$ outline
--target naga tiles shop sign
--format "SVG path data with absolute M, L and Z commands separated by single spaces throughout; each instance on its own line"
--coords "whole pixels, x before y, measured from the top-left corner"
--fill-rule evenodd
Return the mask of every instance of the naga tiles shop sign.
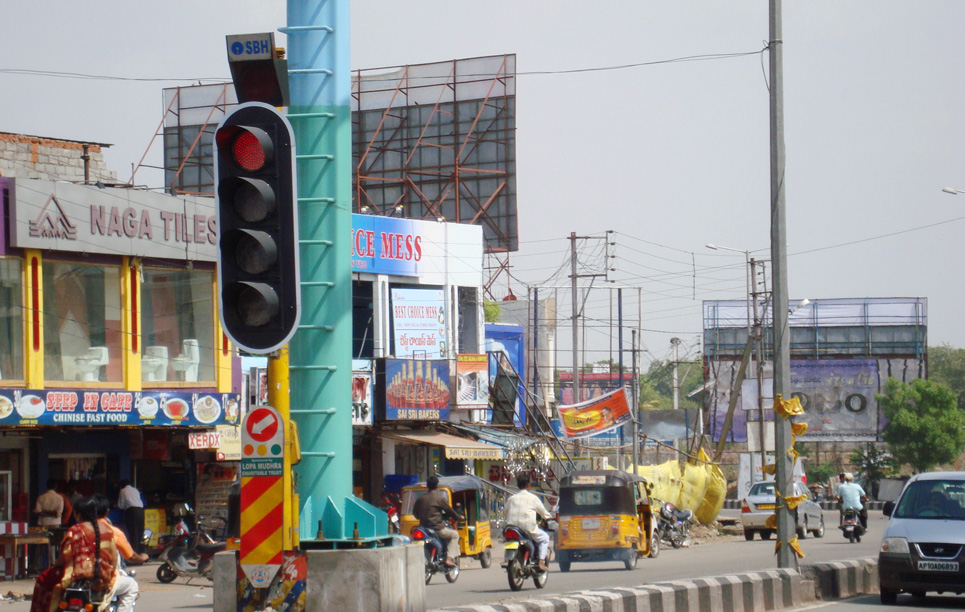
M 0 393 L 0 425 L 172 425 L 193 426 L 237 423 L 239 416 L 240 394 L 222 394 L 112 391 L 54 390 L 6 390 Z
M 385 363 L 386 385 L 386 420 L 448 420 L 450 395 L 449 386 L 449 362 L 445 360 L 407 360 L 387 359 Z
M 136 189 L 99 188 L 93 185 L 78 185 L 69 183 L 17 178 L 12 180 L 12 200 L 11 246 L 114 255 L 127 255 L 212 262 L 216 260 L 218 235 L 213 198 L 186 196 L 178 197 Z

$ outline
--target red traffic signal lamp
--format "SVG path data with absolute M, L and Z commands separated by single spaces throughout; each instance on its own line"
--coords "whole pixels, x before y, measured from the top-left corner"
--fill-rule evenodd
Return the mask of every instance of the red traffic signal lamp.
M 290 123 L 275 107 L 259 102 L 250 102 L 239 106 L 220 123 L 215 134 L 215 178 L 219 233 L 218 258 L 219 313 L 226 333 L 242 350 L 257 354 L 270 353 L 287 343 L 296 330 L 300 316 L 299 260 L 294 138 Z

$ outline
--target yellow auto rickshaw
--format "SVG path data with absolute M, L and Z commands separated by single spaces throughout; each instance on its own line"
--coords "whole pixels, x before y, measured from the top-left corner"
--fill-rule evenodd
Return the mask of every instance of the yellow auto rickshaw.
M 560 481 L 556 558 L 562 571 L 568 572 L 573 561 L 623 561 L 627 570 L 635 569 L 639 556 L 656 557 L 659 551 L 659 540 L 649 495 L 651 489 L 644 478 L 616 470 L 588 470 L 570 472 Z
M 473 475 L 466 474 L 459 476 L 440 476 L 438 490 L 443 492 L 448 496 L 450 505 L 465 517 L 465 521 L 456 521 L 454 527 L 459 533 L 460 555 L 466 557 L 472 557 L 479 560 L 482 568 L 488 568 L 492 562 L 492 543 L 489 519 L 489 498 L 490 492 L 486 481 Z M 401 534 L 411 537 L 412 528 L 420 524 L 412 512 L 417 499 L 426 494 L 427 488 L 424 481 L 402 489 L 401 510 Z

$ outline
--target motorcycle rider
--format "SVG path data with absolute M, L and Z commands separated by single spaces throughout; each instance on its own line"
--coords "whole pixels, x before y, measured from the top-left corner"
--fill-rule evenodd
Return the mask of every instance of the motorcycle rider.
M 867 509 L 863 506 L 862 502 L 867 502 L 869 498 L 861 486 L 854 482 L 854 477 L 852 473 L 848 472 L 843 474 L 843 482 L 839 485 L 837 499 L 841 503 L 840 510 L 840 523 L 843 523 L 844 514 L 846 510 L 851 509 L 858 511 L 860 521 L 863 528 L 867 530 Z
M 124 559 L 128 564 L 139 565 L 150 559 L 146 553 L 135 553 L 128 539 L 122 531 L 113 525 L 107 518 L 110 508 L 110 501 L 105 495 L 96 494 L 92 496 L 95 506 L 99 525 L 102 530 L 111 532 L 119 557 Z M 115 580 L 114 594 L 118 599 L 117 612 L 133 612 L 135 601 L 139 596 L 139 586 L 134 578 L 119 568 Z
M 445 567 L 455 567 L 455 557 L 459 556 L 459 533 L 447 523 L 445 516 L 451 516 L 459 520 L 465 520 L 465 518 L 450 506 L 446 495 L 437 489 L 440 480 L 434 475 L 425 480 L 428 492 L 417 500 L 414 505 L 413 514 L 420 522 L 420 526 L 431 529 L 442 539 L 446 546 Z
M 506 524 L 519 526 L 527 531 L 537 545 L 538 569 L 545 572 L 548 568 L 546 562 L 550 538 L 546 532 L 539 528 L 537 521 L 537 515 L 545 519 L 549 519 L 553 516 L 545 507 L 538 497 L 529 491 L 530 483 L 530 477 L 526 474 L 519 474 L 517 478 L 518 492 L 507 499 L 504 505 Z

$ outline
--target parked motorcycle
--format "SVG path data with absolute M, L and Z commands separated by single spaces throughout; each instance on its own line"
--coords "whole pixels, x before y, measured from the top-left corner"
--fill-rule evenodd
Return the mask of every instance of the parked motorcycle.
M 424 542 L 425 562 L 425 583 L 429 584 L 434 573 L 443 573 L 449 583 L 455 583 L 460 573 L 458 557 L 454 567 L 445 566 L 446 555 L 445 544 L 434 530 L 421 526 L 417 526 L 412 529 L 411 534 L 412 540 Z
M 691 510 L 677 508 L 672 503 L 666 502 L 661 506 L 658 518 L 658 534 L 661 541 L 669 542 L 673 548 L 678 549 L 682 546 L 689 537 L 690 530 L 693 514 Z
M 169 583 L 180 577 L 192 578 L 200 576 L 213 581 L 213 558 L 216 553 L 226 549 L 226 542 L 217 542 L 207 529 L 204 517 L 198 517 L 196 530 L 191 532 L 182 518 L 175 527 L 175 536 L 162 551 L 159 557 L 161 564 L 158 568 L 156 576 L 161 583 Z
M 502 532 L 505 542 L 505 560 L 502 566 L 506 569 L 509 586 L 514 591 L 522 590 L 526 578 L 532 578 L 537 589 L 541 589 L 545 587 L 548 577 L 548 571 L 538 569 L 537 546 L 532 537 L 526 530 L 515 525 L 507 525 Z
M 844 537 L 852 543 L 860 541 L 865 532 L 863 525 L 861 524 L 859 511 L 851 508 L 844 510 L 842 523 L 839 527 L 842 531 Z
M 387 514 L 389 521 L 389 525 L 390 533 L 396 534 L 400 533 L 400 521 L 399 512 L 401 505 L 401 498 L 399 492 L 394 492 L 384 491 L 381 496 L 382 508 Z

